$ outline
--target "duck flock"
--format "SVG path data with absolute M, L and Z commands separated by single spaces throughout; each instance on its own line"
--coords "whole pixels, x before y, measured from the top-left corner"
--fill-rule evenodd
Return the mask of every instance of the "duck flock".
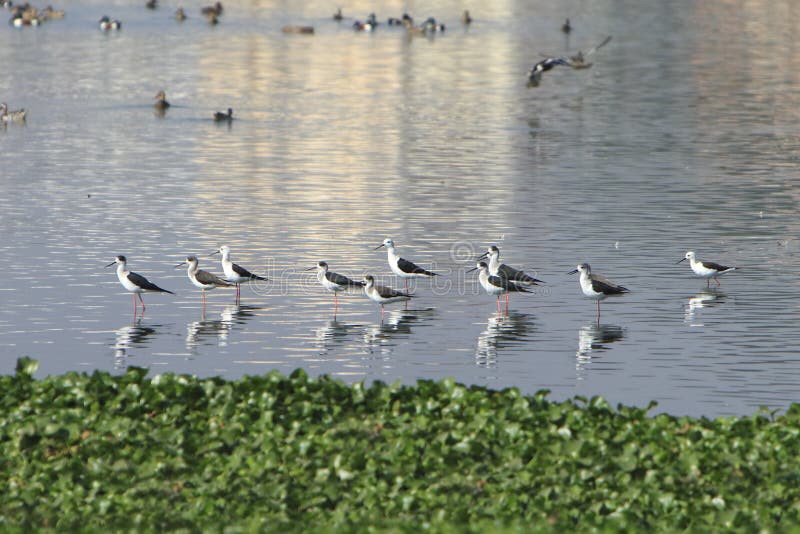
M 374 12 L 369 14 L 364 20 L 355 19 L 352 23 L 352 28 L 356 31 L 372 32 L 382 26 L 405 29 L 408 34 L 432 36 L 446 31 L 446 25 L 432 17 L 428 17 L 420 24 L 415 23 L 415 19 L 408 12 L 399 17 L 388 17 L 385 23 L 380 22 Z M 587 59 L 611 41 L 612 37 L 608 36 L 585 53 L 580 50 L 575 54 L 568 56 L 557 56 L 541 53 L 543 59 L 535 63 L 528 73 L 527 87 L 539 87 L 543 74 L 557 66 L 565 66 L 574 69 L 588 69 L 594 64 Z M 55 10 L 50 6 L 40 10 L 26 2 L 22 4 L 14 4 L 12 0 L 0 0 L 0 4 L 12 13 L 9 23 L 15 27 L 38 26 L 45 21 L 65 18 L 64 10 Z M 224 11 L 222 3 L 218 1 L 213 4 L 200 8 L 200 14 L 212 25 L 218 24 Z M 0 111 L 0 125 L 14 122 L 21 123 L 25 121 L 26 113 L 24 109 L 10 111 L 4 102 Z M 98 21 L 98 28 L 103 32 L 120 31 L 123 22 L 104 14 Z M 301 25 L 287 25 L 281 28 L 283 33 L 314 34 L 314 26 Z M 158 114 L 163 115 L 170 106 L 164 90 L 160 90 L 156 96 L 155 108 Z M 233 110 L 229 107 L 226 111 L 217 111 L 212 115 L 215 122 L 230 123 L 233 119 Z M 183 7 L 178 7 L 173 16 L 176 21 L 183 22 L 189 17 Z M 461 24 L 466 27 L 474 22 L 469 10 L 464 10 L 460 19 Z M 333 21 L 341 23 L 347 20 L 340 7 L 332 16 Z M 568 17 L 561 28 L 562 33 L 569 34 L 573 29 Z M 147 0 L 145 4 L 146 9 L 154 10 L 158 8 L 158 0 Z
M 441 274 L 422 267 L 398 254 L 394 241 L 388 237 L 375 249 L 386 248 L 389 267 L 393 274 L 403 279 L 406 286 L 401 290 L 377 284 L 374 276 L 368 273 L 360 280 L 355 280 L 345 275 L 331 271 L 327 262 L 321 261 L 306 270 L 316 270 L 316 277 L 321 286 L 334 294 L 334 316 L 338 310 L 338 293 L 350 289 L 363 289 L 364 295 L 381 306 L 382 318 L 385 304 L 408 301 L 415 296 L 408 289 L 408 279 L 436 277 Z M 500 249 L 494 245 L 476 259 L 476 266 L 467 272 L 478 271 L 478 281 L 486 292 L 497 297 L 498 313 L 502 313 L 501 298 L 505 296 L 505 314 L 509 311 L 509 293 L 532 293 L 530 287 L 540 285 L 542 281 L 522 271 L 500 262 Z M 240 284 L 252 282 L 267 281 L 267 277 L 255 274 L 231 260 L 231 249 L 227 246 L 222 246 L 207 256 L 221 255 L 222 277 L 200 268 L 198 256 L 191 255 L 175 267 L 187 266 L 187 275 L 191 283 L 202 291 L 202 303 L 205 310 L 206 291 L 221 287 L 235 288 L 237 305 L 241 297 Z M 579 283 L 583 295 L 597 302 L 597 321 L 600 321 L 600 301 L 612 296 L 618 296 L 627 293 L 629 289 L 593 272 L 588 263 L 582 263 L 567 274 L 579 274 Z M 175 294 L 169 290 L 163 289 L 143 276 L 127 269 L 127 257 L 120 255 L 105 267 L 115 266 L 119 281 L 126 290 L 132 293 L 135 316 L 140 302 L 143 314 L 145 306 L 142 294 L 148 292 Z M 706 280 L 709 287 L 712 278 L 720 286 L 719 277 L 734 271 L 737 267 L 729 267 L 714 262 L 698 260 L 694 251 L 689 251 L 678 263 L 688 260 L 695 275 Z

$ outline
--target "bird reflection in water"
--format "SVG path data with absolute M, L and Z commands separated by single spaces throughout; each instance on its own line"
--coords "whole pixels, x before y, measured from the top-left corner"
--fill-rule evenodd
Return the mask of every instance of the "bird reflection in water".
M 381 354 L 388 354 L 392 352 L 392 348 L 396 343 L 397 338 L 410 336 L 412 329 L 412 325 L 418 325 L 432 318 L 434 314 L 434 308 L 425 308 L 410 310 L 394 310 L 387 312 L 380 324 L 367 326 L 364 335 L 364 344 L 368 353 L 373 354 L 377 352 Z
M 726 296 L 723 292 L 715 288 L 703 288 L 696 296 L 689 298 L 685 308 L 684 319 L 684 323 L 693 327 L 701 327 L 705 324 L 696 317 L 697 311 L 703 308 L 708 308 L 719 305 L 725 300 Z
M 592 358 L 592 353 L 608 350 L 608 345 L 624 338 L 625 331 L 622 327 L 613 325 L 601 325 L 596 323 L 592 323 L 581 328 L 578 333 L 578 349 L 576 353 L 576 371 L 578 371 L 578 380 L 582 380 L 582 373 L 591 362 Z
M 486 329 L 478 336 L 475 357 L 477 366 L 488 368 L 497 368 L 498 354 L 503 349 L 525 342 L 534 330 L 533 315 L 512 311 L 507 314 L 500 312 L 489 316 Z
M 257 306 L 249 306 L 234 304 L 232 304 L 225 307 L 220 314 L 223 321 L 229 322 L 232 326 L 237 325 L 244 325 L 249 320 L 256 316 L 255 312 L 264 308 Z
M 334 319 L 324 322 L 326 323 L 315 330 L 315 345 L 319 350 L 319 354 L 322 355 L 332 351 L 337 346 L 344 344 L 347 339 L 357 330 L 363 326 L 358 324 L 347 323 Z
M 114 365 L 116 369 L 123 369 L 127 367 L 127 363 L 128 351 L 135 347 L 146 346 L 150 338 L 157 333 L 158 325 L 142 325 L 142 318 L 140 317 L 135 320 L 133 324 L 124 326 L 115 331 L 116 338 L 114 346 Z
M 225 347 L 233 327 L 237 325 L 243 325 L 247 320 L 255 315 L 254 311 L 259 310 L 259 307 L 232 304 L 222 309 L 219 319 L 207 319 L 204 311 L 201 315 L 200 320 L 191 322 L 187 325 L 186 349 L 192 351 L 201 345 L 212 345 L 212 340 L 216 339 L 217 346 Z

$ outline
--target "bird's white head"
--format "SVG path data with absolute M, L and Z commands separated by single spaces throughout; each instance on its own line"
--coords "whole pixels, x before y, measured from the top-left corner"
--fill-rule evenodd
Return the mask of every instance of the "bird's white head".
M 323 272 L 327 272 L 328 268 L 328 264 L 324 261 L 320 261 L 313 267 L 311 267 L 307 269 L 304 271 L 308 271 L 317 270 L 319 274 L 320 273 Z
M 188 264 L 190 270 L 196 270 L 199 263 L 199 259 L 195 256 L 191 255 L 187 256 L 186 260 L 176 265 L 175 268 L 181 267 Z
M 374 249 L 376 250 L 385 247 L 388 249 L 392 249 L 396 246 L 395 245 L 392 239 L 388 238 L 387 238 L 382 242 L 383 243 Z
M 122 255 L 117 255 L 119 256 L 116 256 L 114 261 L 107 265 L 105 267 L 109 267 L 116 264 L 119 264 L 123 266 L 126 264 L 126 257 Z
M 691 264 L 692 263 L 696 262 L 696 257 L 695 252 L 691 251 L 687 251 L 683 259 L 680 260 L 676 263 L 680 263 L 686 260 L 689 260 Z
M 590 275 L 591 273 L 591 268 L 589 264 L 587 263 L 583 263 L 579 265 L 573 270 L 566 274 L 573 274 L 580 273 L 582 277 L 584 275 Z
M 365 285 L 365 288 L 370 288 L 374 286 L 374 277 L 370 275 L 366 275 L 363 281 Z
M 466 272 L 472 272 L 477 270 L 482 272 L 484 271 L 488 271 L 488 266 L 486 262 L 480 261 L 481 262 L 477 262 L 476 267 L 472 269 L 470 269 Z

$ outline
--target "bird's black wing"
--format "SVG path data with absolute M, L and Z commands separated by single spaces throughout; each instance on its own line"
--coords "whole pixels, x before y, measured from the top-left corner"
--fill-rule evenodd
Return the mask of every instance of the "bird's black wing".
M 494 286 L 502 288 L 507 291 L 512 292 L 530 292 L 529 290 L 522 286 L 516 284 L 512 281 L 508 279 L 503 277 L 490 275 L 488 278 L 489 283 Z
M 534 70 L 541 71 L 547 71 L 558 65 L 568 65 L 568 61 L 566 58 L 556 57 L 548 57 L 538 63 L 534 66 Z
M 129 272 L 127 276 L 128 280 L 139 287 L 147 291 L 160 292 L 164 292 L 174 294 L 170 291 L 164 289 L 157 286 L 148 280 L 143 276 L 137 273 Z
M 505 264 L 501 264 L 498 270 L 498 275 L 511 281 L 535 285 L 538 283 L 543 283 L 542 281 L 530 276 L 522 271 L 513 268 Z
M 388 287 L 375 285 L 374 287 L 377 291 L 380 296 L 385 299 L 397 297 L 404 297 L 411 298 L 412 295 L 398 291 Z
M 617 285 L 602 277 L 596 277 L 596 275 L 592 275 L 592 287 L 595 292 L 606 294 L 606 295 L 619 294 L 630 291 L 627 288 Z
M 399 257 L 397 265 L 399 269 L 404 272 L 410 274 L 422 274 L 428 276 L 434 276 L 437 274 L 424 269 L 409 261 Z
M 730 267 L 724 266 L 714 262 L 705 261 L 701 261 L 701 262 L 704 267 L 718 271 L 724 271 L 730 269 Z
M 588 51 L 587 51 L 585 55 L 588 56 L 594 53 L 599 49 L 607 44 L 612 40 L 612 36 L 607 36 L 604 40 L 597 45 L 592 48 Z
M 212 284 L 220 286 L 233 286 L 228 281 L 224 280 L 217 276 L 209 272 L 202 270 L 198 270 L 195 274 L 196 279 L 203 284 Z
M 232 264 L 232 268 L 236 274 L 242 277 L 251 279 L 260 280 L 267 280 L 266 278 L 252 273 L 237 264 Z
M 360 281 L 356 281 L 349 278 L 343 275 L 333 272 L 328 271 L 325 274 L 326 279 L 331 283 L 336 284 L 340 286 L 363 287 L 364 283 Z

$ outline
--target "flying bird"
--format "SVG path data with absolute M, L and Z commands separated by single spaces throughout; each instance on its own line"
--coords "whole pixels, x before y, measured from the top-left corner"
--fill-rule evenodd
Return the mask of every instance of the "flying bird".
M 538 62 L 534 66 L 529 72 L 527 87 L 536 87 L 540 84 L 543 73 L 550 70 L 556 66 L 561 65 L 568 65 L 568 61 L 563 58 L 549 57 Z

